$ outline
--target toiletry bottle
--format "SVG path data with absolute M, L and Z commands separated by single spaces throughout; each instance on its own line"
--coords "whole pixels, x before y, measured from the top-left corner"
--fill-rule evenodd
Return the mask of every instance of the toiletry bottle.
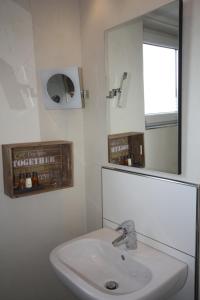
M 32 188 L 32 182 L 31 173 L 26 173 L 25 187 L 28 188 Z
M 130 157 L 131 159 L 131 165 L 134 166 L 135 162 L 134 155 L 133 152 Z
M 128 156 L 126 154 L 124 157 L 124 165 L 128 166 Z
M 13 177 L 13 187 L 16 191 L 17 187 L 18 189 L 19 183 L 16 179 L 16 176 L 14 172 Z
M 37 172 L 33 172 L 32 175 L 32 185 L 33 187 L 37 187 L 39 183 L 38 180 L 38 176 Z
M 132 161 L 131 156 L 128 156 L 128 161 L 127 159 L 128 165 L 128 166 L 132 166 Z
M 20 172 L 19 176 L 19 180 L 18 189 L 22 191 L 25 189 L 25 174 L 21 174 Z
M 121 157 L 120 155 L 119 160 L 119 164 L 122 165 L 123 165 L 124 160 L 122 155 Z
M 140 145 L 140 151 L 139 162 L 139 166 L 142 167 L 142 163 L 143 151 L 143 145 Z

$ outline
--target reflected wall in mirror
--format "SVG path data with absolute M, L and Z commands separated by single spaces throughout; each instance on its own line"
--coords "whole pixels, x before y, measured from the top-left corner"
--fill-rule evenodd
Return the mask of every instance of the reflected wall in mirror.
M 145 167 L 147 169 L 178 174 L 181 172 L 181 88 L 182 18 L 182 0 L 176 0 L 155 10 L 129 22 L 107 30 L 105 34 L 106 71 L 107 79 L 107 124 L 109 140 L 121 135 L 129 137 L 139 133 L 143 135 L 144 144 L 142 149 L 143 161 L 141 165 L 134 161 L 134 151 L 141 152 L 141 148 L 138 144 L 139 149 L 130 146 L 130 142 L 126 145 L 120 144 L 119 139 L 114 142 L 113 146 L 109 150 L 109 162 L 120 164 L 127 164 L 127 160 L 133 166 Z M 110 153 L 114 153 L 115 159 L 110 160 Z M 108 142 L 109 147 L 112 143 Z

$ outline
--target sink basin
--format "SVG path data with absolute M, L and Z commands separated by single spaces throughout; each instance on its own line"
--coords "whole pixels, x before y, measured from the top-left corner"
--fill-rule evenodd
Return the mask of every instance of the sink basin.
M 57 252 L 60 262 L 70 268 L 75 273 L 92 286 L 100 291 L 109 293 L 110 294 L 127 294 L 139 290 L 149 283 L 152 277 L 152 273 L 147 267 L 131 258 L 128 254 L 123 253 L 104 241 L 91 239 L 86 238 L 76 241 L 61 248 Z M 111 281 L 116 282 L 119 286 L 114 290 L 106 288 L 106 283 Z
M 112 246 L 112 242 L 118 234 L 114 230 L 108 229 L 102 229 L 63 244 L 54 249 L 50 255 L 50 260 L 52 265 L 58 276 L 66 286 L 74 292 L 80 299 L 87 300 L 113 300 L 116 298 L 119 300 L 152 300 L 167 299 L 182 288 L 187 278 L 187 265 L 180 261 L 142 243 L 138 242 L 138 248 L 135 250 L 126 250 L 124 246 L 117 248 Z

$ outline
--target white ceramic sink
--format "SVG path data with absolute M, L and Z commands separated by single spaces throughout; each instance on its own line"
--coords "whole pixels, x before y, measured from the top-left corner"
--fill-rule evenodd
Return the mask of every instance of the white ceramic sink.
M 187 265 L 180 261 L 142 243 L 138 242 L 138 249 L 134 250 L 126 250 L 123 245 L 119 248 L 113 247 L 111 242 L 115 239 L 118 234 L 114 230 L 108 229 L 101 229 L 61 245 L 54 249 L 50 255 L 50 260 L 58 276 L 66 286 L 74 292 L 80 299 L 89 300 L 114 300 L 115 298 L 119 300 L 162 300 L 167 299 L 182 288 L 187 278 Z

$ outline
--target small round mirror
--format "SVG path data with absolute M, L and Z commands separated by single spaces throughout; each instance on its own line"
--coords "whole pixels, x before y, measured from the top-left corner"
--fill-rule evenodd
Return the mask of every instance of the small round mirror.
M 58 103 L 67 102 L 71 100 L 73 98 L 75 90 L 74 85 L 71 79 L 67 76 L 63 74 L 56 74 L 52 76 L 51 76 L 48 81 L 47 84 L 47 91 L 50 97 L 54 102 Z

